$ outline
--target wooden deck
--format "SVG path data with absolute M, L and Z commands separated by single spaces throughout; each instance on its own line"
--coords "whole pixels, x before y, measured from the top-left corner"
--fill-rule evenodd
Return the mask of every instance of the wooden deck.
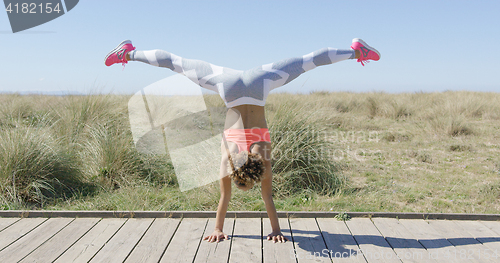
M 156 262 L 332 262 L 500 262 L 500 221 L 402 219 L 377 217 L 371 218 L 355 217 L 348 221 L 339 221 L 333 218 L 323 217 L 279 218 L 283 233 L 291 240 L 285 243 L 273 243 L 264 239 L 271 230 L 268 218 L 226 218 L 224 232 L 230 236 L 229 240 L 218 243 L 210 243 L 202 241 L 202 237 L 212 232 L 215 224 L 215 218 L 113 218 L 91 217 L 2 217 L 0 221 L 0 262 Z

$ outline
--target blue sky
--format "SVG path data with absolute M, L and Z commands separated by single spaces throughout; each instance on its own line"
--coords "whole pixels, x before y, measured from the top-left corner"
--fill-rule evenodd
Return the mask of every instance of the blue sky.
M 175 74 L 169 70 L 140 63 L 129 63 L 123 71 L 121 65 L 106 67 L 103 62 L 104 56 L 124 39 L 131 39 L 138 50 L 163 49 L 183 57 L 204 60 L 217 65 L 242 70 L 296 56 L 301 56 L 324 47 L 349 48 L 352 38 L 361 38 L 381 52 L 383 58 L 364 67 L 352 60 L 320 67 L 306 73 L 287 85 L 275 90 L 291 92 L 321 90 L 363 92 L 373 91 L 402 92 L 460 90 L 485 91 L 500 91 L 497 63 L 500 59 L 496 46 L 500 41 L 500 19 L 498 15 L 500 1 L 334 1 L 215 1 L 98 1 L 82 0 L 73 10 L 54 20 L 29 30 L 13 34 L 5 11 L 0 12 L 0 92 L 65 90 L 88 93 L 107 92 L 131 94 L 154 82 Z

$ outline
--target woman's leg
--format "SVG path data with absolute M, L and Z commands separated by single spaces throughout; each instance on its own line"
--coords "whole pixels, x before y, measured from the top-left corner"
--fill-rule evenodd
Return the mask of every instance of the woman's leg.
M 221 83 L 236 84 L 240 76 L 242 81 L 246 86 L 263 85 L 265 79 L 268 86 L 264 87 L 265 93 L 286 84 L 301 75 L 301 74 L 318 66 L 326 65 L 349 59 L 357 58 L 354 50 L 350 49 L 344 49 L 324 48 L 300 57 L 286 59 L 242 72 L 214 65 L 204 61 L 183 58 L 174 54 L 161 50 L 139 51 L 135 50 L 131 51 L 127 54 L 127 59 L 134 61 L 140 61 L 155 66 L 168 68 L 173 71 L 186 75 L 190 79 L 197 84 L 205 88 L 218 92 L 217 84 Z M 223 85 L 227 88 L 233 85 Z
M 349 59 L 355 59 L 363 65 L 370 60 L 377 61 L 380 59 L 380 53 L 375 49 L 366 44 L 363 40 L 356 38 L 352 41 L 351 49 L 324 48 L 305 55 L 301 57 L 282 60 L 271 64 L 264 65 L 260 68 L 253 69 L 247 73 L 246 71 L 243 76 L 248 76 L 260 70 L 266 71 L 268 74 L 267 76 L 258 76 L 267 79 L 272 79 L 274 76 L 269 76 L 269 73 L 274 73 L 280 76 L 277 80 L 273 80 L 268 87 L 268 91 L 286 84 L 299 76 L 303 73 L 319 66 L 331 64 Z
M 288 83 L 304 73 L 319 66 L 331 64 L 345 60 L 356 58 L 356 52 L 352 49 L 344 49 L 324 48 L 300 57 L 286 59 L 273 63 L 254 68 L 243 72 L 242 78 L 244 83 L 253 83 L 250 85 L 264 85 L 264 93 L 266 94 L 273 89 L 280 87 Z
M 205 88 L 218 92 L 216 83 L 209 80 L 223 73 L 223 72 L 234 71 L 235 70 L 214 65 L 205 61 L 190 59 L 186 59 L 166 51 L 160 50 L 138 51 L 134 50 L 126 54 L 130 61 L 140 61 L 155 66 L 167 68 L 175 72 L 182 74 L 186 76 L 195 83 Z
M 328 48 L 325 48 L 312 52 L 301 57 L 282 60 L 274 63 L 270 67 L 275 70 L 279 70 L 285 72 L 289 75 L 287 79 L 284 84 L 288 83 L 302 74 L 319 66 L 333 64 L 344 60 L 351 59 L 355 59 L 355 51 L 351 49 L 342 49 Z

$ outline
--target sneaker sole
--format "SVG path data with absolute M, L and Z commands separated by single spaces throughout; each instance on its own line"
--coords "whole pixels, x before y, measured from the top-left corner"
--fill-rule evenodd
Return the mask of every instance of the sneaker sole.
M 352 40 L 354 41 L 352 42 L 358 42 L 362 44 L 366 47 L 367 47 L 376 53 L 379 57 L 380 60 L 381 56 L 379 52 L 374 48 L 366 44 L 367 43 L 362 40 L 363 39 L 356 38 Z
M 131 41 L 129 40 L 125 40 L 121 42 L 116 48 L 111 51 L 106 55 L 104 63 L 105 62 L 106 64 L 106 61 L 110 55 L 111 55 L 119 50 L 121 46 L 122 46 L 129 43 L 131 44 Z

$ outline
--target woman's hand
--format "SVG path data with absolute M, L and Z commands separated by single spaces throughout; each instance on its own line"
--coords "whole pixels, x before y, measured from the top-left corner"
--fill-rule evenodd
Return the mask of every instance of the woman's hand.
M 207 240 L 207 241 L 212 243 L 213 242 L 218 242 L 225 239 L 228 240 L 228 235 L 225 234 L 221 231 L 216 229 L 211 235 L 205 237 L 203 240 Z
M 282 231 L 273 231 L 272 233 L 267 236 L 267 240 L 271 240 L 275 243 L 277 242 L 281 242 L 283 243 L 289 240 L 280 232 Z

